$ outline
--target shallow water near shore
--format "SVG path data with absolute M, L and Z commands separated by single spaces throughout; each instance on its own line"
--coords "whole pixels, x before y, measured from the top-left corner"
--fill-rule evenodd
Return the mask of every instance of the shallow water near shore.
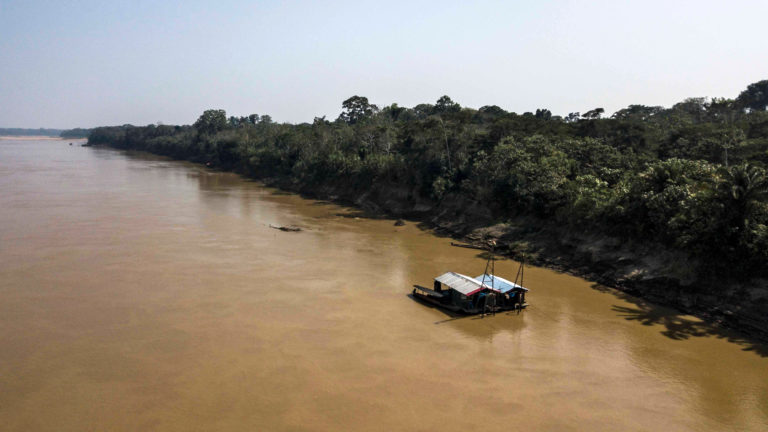
M 677 431 L 768 430 L 768 348 L 675 312 L 568 275 L 541 268 L 525 268 L 530 308 L 519 314 L 455 318 L 410 298 L 412 284 L 430 285 L 433 277 L 449 270 L 476 276 L 486 268 L 480 251 L 458 247 L 411 222 L 396 228 L 393 220 L 360 218 L 356 210 L 281 192 L 240 177 L 150 155 L 78 146 L 79 141 L 1 140 L 0 145 L 0 426 L 7 431 L 158 430 L 388 431 L 393 430 L 673 430 Z M 513 280 L 519 263 L 497 260 L 495 273 Z M 281 232 L 269 225 L 299 225 L 303 232 Z

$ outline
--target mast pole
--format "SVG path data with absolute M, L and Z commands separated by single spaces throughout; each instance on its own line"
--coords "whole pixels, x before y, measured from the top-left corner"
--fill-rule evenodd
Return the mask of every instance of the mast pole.
M 488 271 L 491 267 L 491 275 L 494 274 L 495 266 L 495 260 L 493 260 L 494 255 L 494 251 L 496 244 L 494 240 L 491 240 L 490 243 L 491 247 L 489 253 L 488 259 L 486 263 L 486 267 L 481 281 L 481 285 L 485 286 L 486 277 L 489 277 Z M 488 295 L 484 296 L 483 317 L 486 313 L 487 307 L 487 301 Z M 491 284 L 491 288 L 495 288 L 495 284 L 492 276 L 490 278 Z M 492 292 L 488 294 L 493 294 Z

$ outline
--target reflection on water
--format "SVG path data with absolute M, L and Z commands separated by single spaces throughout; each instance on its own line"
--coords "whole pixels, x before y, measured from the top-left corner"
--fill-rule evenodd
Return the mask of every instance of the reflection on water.
M 62 142 L 1 142 L 0 147 L 0 423 L 8 430 L 444 430 L 765 430 L 768 425 L 768 359 L 765 346 L 612 290 L 594 290 L 587 281 L 543 269 L 527 268 L 530 309 L 484 317 L 456 317 L 410 298 L 412 284 L 430 285 L 432 277 L 448 270 L 474 275 L 486 268 L 482 253 L 450 246 L 450 239 L 437 237 L 411 223 L 397 228 L 390 219 L 368 220 L 354 210 L 269 189 L 236 176 L 142 154 L 69 146 Z M 497 274 L 514 277 L 518 264 L 509 259 L 496 262 Z M 300 225 L 305 231 L 293 233 L 269 229 L 269 225 Z
M 740 334 L 715 327 L 695 318 L 683 315 L 672 309 L 659 307 L 629 296 L 619 295 L 635 305 L 635 307 L 631 307 L 615 305 L 613 309 L 619 316 L 631 321 L 637 321 L 647 326 L 663 326 L 662 334 L 674 340 L 684 340 L 694 337 L 714 337 L 726 339 L 730 342 L 743 346 L 743 351 L 751 351 L 763 357 L 768 357 L 768 346 L 754 341 Z

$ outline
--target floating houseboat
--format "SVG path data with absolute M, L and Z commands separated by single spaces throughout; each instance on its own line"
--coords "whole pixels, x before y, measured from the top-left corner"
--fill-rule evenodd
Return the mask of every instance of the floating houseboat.
M 454 272 L 448 272 L 434 278 L 433 290 L 414 284 L 413 296 L 417 298 L 455 312 L 470 314 L 484 314 L 510 310 L 520 310 L 528 306 L 525 300 L 525 294 L 529 290 L 518 284 L 494 275 L 485 273 L 474 278 Z

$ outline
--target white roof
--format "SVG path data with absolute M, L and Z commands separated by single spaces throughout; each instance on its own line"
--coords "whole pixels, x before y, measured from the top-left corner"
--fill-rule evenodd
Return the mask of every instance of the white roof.
M 488 289 L 497 292 L 501 292 L 468 276 L 452 272 L 447 272 L 435 278 L 435 280 L 465 295 L 471 295 L 484 289 Z
M 474 278 L 475 280 L 483 282 L 487 285 L 499 290 L 504 293 L 508 292 L 515 289 L 520 289 L 524 291 L 529 291 L 528 289 L 520 285 L 505 279 L 499 276 L 493 275 L 484 274 Z

